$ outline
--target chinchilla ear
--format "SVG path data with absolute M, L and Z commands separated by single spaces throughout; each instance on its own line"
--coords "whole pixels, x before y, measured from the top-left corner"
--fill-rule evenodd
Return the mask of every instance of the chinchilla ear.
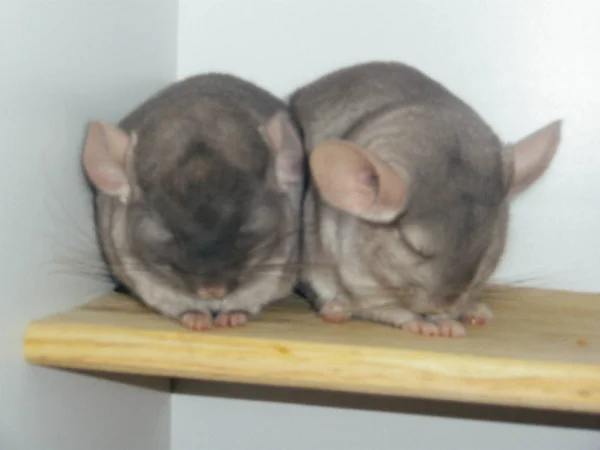
M 529 188 L 532 185 L 544 174 L 556 154 L 561 138 L 562 121 L 558 120 L 534 132 L 516 143 L 506 146 L 504 153 L 505 164 L 512 176 L 509 192 L 511 196 L 515 196 Z
M 383 223 L 391 221 L 397 217 L 406 207 L 408 190 L 408 182 L 405 176 L 367 149 L 363 148 L 352 142 L 344 140 L 333 139 L 324 142 L 317 146 L 311 153 L 309 162 L 312 178 L 324 200 L 333 206 L 348 213 L 369 221 Z
M 84 145 L 84 149 L 82 158 L 85 171 L 93 185 L 102 192 L 108 195 L 118 197 L 124 202 L 128 199 L 131 189 L 130 183 L 127 176 L 126 165 L 128 158 L 128 153 L 132 151 L 137 141 L 135 133 L 129 134 L 117 127 L 102 121 L 94 121 L 89 125 Z
M 297 130 L 292 120 L 287 112 L 283 110 L 279 110 L 263 124 L 258 128 L 261 135 L 273 152 L 275 156 L 276 166 L 276 175 L 279 186 L 283 189 L 286 190 L 290 184 L 295 185 L 303 182 L 304 160 L 304 151 L 302 143 Z

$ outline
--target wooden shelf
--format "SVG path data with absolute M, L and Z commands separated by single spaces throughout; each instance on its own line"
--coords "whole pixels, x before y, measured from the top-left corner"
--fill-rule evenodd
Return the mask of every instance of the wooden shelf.
M 517 406 L 600 413 L 600 295 L 506 288 L 490 302 L 497 318 L 484 328 L 469 327 L 466 339 L 452 339 L 420 337 L 384 326 L 361 322 L 338 325 L 325 324 L 299 299 L 291 299 L 269 308 L 260 319 L 241 329 L 218 329 L 201 333 L 187 331 L 176 323 L 151 312 L 126 296 L 112 294 L 79 308 L 30 323 L 25 334 L 25 353 L 27 361 L 40 365 L 111 372 L 314 388 Z

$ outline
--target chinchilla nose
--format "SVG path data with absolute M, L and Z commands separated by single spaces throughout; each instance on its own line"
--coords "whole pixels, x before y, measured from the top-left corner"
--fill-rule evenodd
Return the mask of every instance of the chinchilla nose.
M 227 291 L 225 286 L 220 284 L 212 285 L 204 285 L 198 288 L 197 293 L 200 298 L 205 300 L 210 299 L 222 299 L 225 295 Z

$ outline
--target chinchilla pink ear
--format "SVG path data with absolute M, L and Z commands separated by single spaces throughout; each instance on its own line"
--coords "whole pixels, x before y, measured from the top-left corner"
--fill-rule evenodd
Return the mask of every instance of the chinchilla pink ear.
M 349 141 L 335 139 L 326 141 L 317 146 L 310 154 L 309 163 L 312 177 L 323 199 L 331 205 L 348 213 L 369 221 L 383 223 L 392 221 L 403 211 L 406 205 L 408 191 L 406 178 L 396 170 L 371 152 Z
M 127 201 L 131 188 L 127 175 L 126 166 L 128 153 L 136 144 L 136 133 L 129 134 L 115 126 L 101 121 L 94 121 L 89 125 L 84 145 L 84 149 L 82 158 L 85 171 L 90 180 L 96 188 L 107 195 L 119 197 L 123 202 Z
M 509 193 L 512 197 L 524 191 L 537 181 L 546 171 L 555 155 L 561 139 L 561 131 L 562 121 L 558 120 L 547 125 L 524 138 L 518 142 L 509 146 L 505 150 L 505 160 L 509 167 L 512 165 L 512 178 Z
M 296 128 L 287 112 L 283 110 L 279 110 L 263 124 L 259 127 L 259 131 L 265 141 L 274 152 L 276 164 L 276 175 L 279 186 L 285 190 L 288 185 L 301 183 L 303 180 L 304 149 Z

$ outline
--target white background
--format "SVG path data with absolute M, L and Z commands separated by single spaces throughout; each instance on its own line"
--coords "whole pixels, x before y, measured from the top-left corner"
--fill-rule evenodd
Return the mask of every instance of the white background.
M 372 59 L 395 59 L 414 64 L 470 102 L 506 140 L 515 140 L 555 118 L 565 118 L 564 141 L 548 176 L 515 204 L 510 249 L 497 278 L 506 281 L 528 280 L 529 285 L 600 292 L 600 207 L 600 26 L 600 5 L 592 0 L 467 1 L 284 0 L 179 0 L 179 13 L 176 0 L 22 0 L 2 3 L 0 18 L 0 140 L 3 162 L 0 166 L 2 278 L 0 304 L 0 450 L 222 450 L 243 450 L 464 449 L 597 450 L 600 446 L 600 432 L 456 420 L 411 415 L 258 402 L 161 393 L 81 375 L 30 367 L 23 363 L 21 340 L 26 321 L 82 303 L 107 288 L 105 283 L 87 273 L 95 270 L 96 250 L 93 241 L 89 199 L 80 172 L 79 159 L 85 124 L 95 116 L 116 121 L 138 102 L 175 77 L 208 70 L 228 70 L 256 81 L 283 97 L 300 84 L 339 66 Z
M 175 78 L 177 9 L 176 1 L 150 0 L 113 0 L 91 1 L 69 0 L 20 0 L 1 2 L 0 15 L 0 178 L 0 416 L 0 450 L 166 450 L 169 445 L 170 395 L 110 381 L 29 366 L 23 362 L 22 335 L 28 321 L 79 304 L 106 289 L 108 285 L 86 274 L 97 266 L 91 219 L 91 203 L 81 175 L 79 157 L 86 124 L 95 116 L 114 121 L 161 85 Z
M 600 292 L 600 26 L 600 4 L 592 0 L 415 1 L 387 0 L 287 0 L 180 0 L 178 77 L 209 70 L 232 71 L 264 85 L 280 96 L 288 95 L 296 86 L 343 65 L 374 59 L 398 60 L 412 64 L 434 77 L 475 107 L 505 141 L 516 140 L 556 118 L 564 118 L 564 138 L 559 153 L 545 178 L 515 203 L 508 254 L 496 278 L 508 282 L 527 280 L 527 285 Z M 599 450 L 600 433 L 574 430 L 445 419 L 398 414 L 208 398 L 177 394 L 172 400 L 173 450 L 200 449 L 193 427 L 200 423 L 212 432 L 203 438 L 206 449 L 352 450 L 356 449 L 459 450 L 500 449 L 557 450 Z

